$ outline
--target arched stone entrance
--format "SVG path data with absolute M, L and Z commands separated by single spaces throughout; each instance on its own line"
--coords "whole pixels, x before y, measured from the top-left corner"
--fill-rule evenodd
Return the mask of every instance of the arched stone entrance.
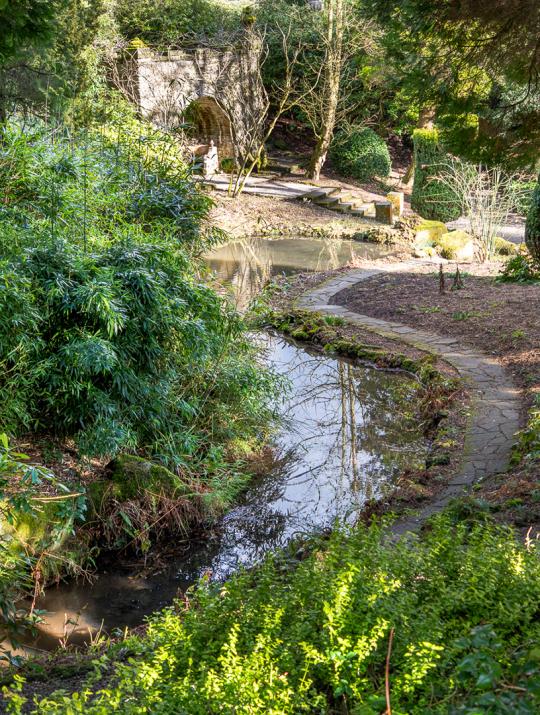
M 195 145 L 209 145 L 212 140 L 218 149 L 220 160 L 227 158 L 235 158 L 230 118 L 214 97 L 204 96 L 193 101 L 187 106 L 183 114 L 183 120 L 188 126 L 186 133 Z
M 246 33 L 237 44 L 220 49 L 212 47 L 171 50 L 161 52 L 147 48 L 128 49 L 120 55 L 118 65 L 118 83 L 130 100 L 136 104 L 142 116 L 161 126 L 172 128 L 184 123 L 186 116 L 192 114 L 194 129 L 208 140 L 213 139 L 221 159 L 233 156 L 238 163 L 251 152 L 259 140 L 266 108 L 266 94 L 261 80 L 259 64 L 262 44 L 256 36 Z

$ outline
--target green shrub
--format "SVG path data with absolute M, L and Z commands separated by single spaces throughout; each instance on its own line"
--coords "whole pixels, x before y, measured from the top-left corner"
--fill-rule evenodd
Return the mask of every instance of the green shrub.
M 156 242 L 176 240 L 190 253 L 198 254 L 214 241 L 219 232 L 205 228 L 211 201 L 196 185 L 172 138 L 120 111 L 119 122 L 73 136 L 60 126 L 50 127 L 38 121 L 28 126 L 11 125 L 4 135 L 0 157 L 0 191 L 6 199 L 0 212 L 0 255 L 17 251 L 24 245 L 32 246 L 46 239 L 64 237 L 71 243 L 104 243 L 123 232 L 138 233 L 138 239 Z
M 525 236 L 525 240 L 533 261 L 540 268 L 540 174 L 535 188 L 527 217 Z
M 349 130 L 343 130 L 337 133 L 333 141 L 330 152 L 331 159 L 338 171 L 347 176 L 351 176 L 361 181 L 369 181 L 376 177 L 385 177 L 389 175 L 391 167 L 389 152 L 384 140 L 380 137 L 370 128 L 353 128 Z
M 535 180 L 529 180 L 525 181 L 516 181 L 514 188 L 517 199 L 515 209 L 516 212 L 526 217 L 530 209 L 532 202 L 534 193 L 537 183 Z
M 36 123 L 25 128 L 14 126 L 7 132 L 0 156 L 0 188 L 10 197 L 0 214 L 0 257 L 3 279 L 0 289 L 0 421 L 8 431 L 47 430 L 57 437 L 75 439 L 83 453 L 113 455 L 120 449 L 141 449 L 173 466 L 201 459 L 215 472 L 225 468 L 227 445 L 236 439 L 257 440 L 271 415 L 268 400 L 273 388 L 273 376 L 258 367 L 254 350 L 244 336 L 244 324 L 227 303 L 199 281 L 199 254 L 216 239 L 216 232 L 205 227 L 211 201 L 196 187 L 171 138 L 128 117 L 118 129 L 111 125 L 73 136 L 58 128 Z M 20 178 L 16 192 L 10 191 L 10 174 Z
M 114 12 L 119 29 L 123 36 L 129 39 L 137 38 L 151 45 L 168 45 L 179 41 L 183 36 L 192 40 L 194 35 L 216 35 L 224 30 L 238 29 L 240 25 L 240 13 L 238 5 L 211 0 L 160 0 L 159 4 L 147 0 L 120 0 L 115 3 Z
M 520 545 L 511 531 L 492 526 L 484 513 L 481 524 L 439 517 L 422 539 L 392 541 L 383 528 L 358 528 L 351 533 L 336 532 L 327 543 L 311 543 L 311 555 L 298 563 L 289 557 L 270 559 L 254 573 L 241 573 L 224 584 L 209 586 L 205 580 L 187 606 L 183 602 L 151 618 L 147 637 L 118 644 L 117 649 L 138 654 L 110 677 L 115 650 L 103 656 L 92 685 L 73 695 L 42 699 L 24 712 L 105 714 L 182 713 L 197 715 L 216 713 L 293 715 L 342 712 L 377 715 L 385 710 L 385 671 L 391 631 L 390 680 L 392 712 L 413 715 L 459 713 L 536 714 L 540 707 L 540 676 L 538 602 L 540 595 L 540 564 L 536 552 Z M 100 669 L 107 673 L 106 686 L 100 678 Z
M 414 162 L 415 168 L 414 181 L 411 199 L 411 207 L 424 218 L 446 222 L 454 220 L 461 215 L 461 207 L 457 197 L 446 184 L 437 180 L 437 176 L 445 167 L 446 153 L 439 143 L 439 135 L 437 129 L 416 129 L 413 134 L 414 146 Z
M 524 283 L 535 283 L 540 281 L 540 270 L 537 269 L 529 257 L 521 254 L 519 254 L 509 259 L 497 277 L 497 282 Z
M 187 260 L 178 252 L 160 246 L 117 243 L 102 251 L 88 252 L 59 240 L 49 247 L 31 249 L 11 265 L 12 275 L 20 277 L 0 293 L 7 308 L 0 317 L 0 352 L 8 370 L 17 372 L 20 383 L 27 383 L 25 424 L 33 424 L 58 436 L 74 438 L 83 453 L 108 455 L 149 444 L 155 449 L 164 441 L 174 444 L 178 455 L 184 450 L 178 433 L 192 433 L 199 411 L 195 394 L 191 403 L 187 401 L 186 388 L 207 377 L 207 370 L 221 374 L 216 362 L 221 359 L 225 370 L 230 338 L 240 331 L 239 320 L 213 291 L 195 282 L 189 275 Z M 9 328 L 19 310 L 19 332 L 10 335 Z M 27 357 L 22 366 L 17 358 L 20 353 Z

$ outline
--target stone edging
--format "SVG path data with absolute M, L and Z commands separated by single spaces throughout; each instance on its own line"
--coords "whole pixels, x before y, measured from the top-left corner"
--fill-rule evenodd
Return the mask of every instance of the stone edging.
M 473 413 L 466 436 L 462 463 L 458 472 L 434 501 L 417 511 L 414 516 L 403 519 L 396 523 L 393 530 L 398 533 L 418 530 L 424 520 L 445 508 L 452 498 L 464 495 L 475 482 L 507 469 L 515 433 L 519 428 L 519 410 L 520 404 L 517 390 L 501 365 L 494 359 L 474 349 L 460 347 L 458 340 L 415 329 L 402 324 L 369 317 L 349 310 L 342 306 L 330 304 L 332 299 L 339 292 L 371 277 L 393 270 L 407 269 L 407 264 L 400 264 L 385 270 L 371 269 L 352 270 L 329 280 L 319 287 L 304 294 L 296 302 L 297 307 L 340 317 L 364 329 L 405 343 L 436 355 L 453 366 L 473 389 Z

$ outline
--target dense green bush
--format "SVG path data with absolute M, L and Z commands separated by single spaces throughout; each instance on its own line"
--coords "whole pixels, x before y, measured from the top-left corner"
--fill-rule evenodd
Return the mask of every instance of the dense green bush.
M 256 573 L 244 573 L 217 587 L 203 583 L 187 606 L 184 602 L 152 618 L 146 638 L 117 645 L 135 656 L 130 662 L 117 666 L 115 676 L 104 686 L 100 673 L 115 661 L 114 650 L 102 658 L 91 686 L 72 696 L 44 699 L 24 712 L 101 714 L 185 713 L 191 715 L 214 713 L 297 715 L 301 713 L 346 713 L 377 715 L 385 710 L 385 671 L 391 631 L 394 638 L 389 659 L 389 684 L 392 712 L 413 715 L 456 713 L 536 714 L 540 706 L 540 670 L 538 604 L 540 593 L 540 563 L 534 550 L 520 546 L 511 532 L 482 523 L 476 526 L 446 517 L 437 520 L 422 539 L 394 542 L 378 527 L 356 529 L 352 534 L 335 533 L 328 544 L 313 544 L 313 554 L 299 563 L 285 557 L 267 561 Z
M 447 222 L 457 219 L 461 213 L 461 207 L 458 198 L 446 184 L 437 180 L 437 175 L 446 168 L 447 156 L 439 141 L 439 135 L 437 129 L 416 129 L 413 134 L 414 148 L 414 181 L 411 199 L 411 207 L 424 218 Z
M 8 340 L 0 344 L 8 372 L 17 371 L 26 389 L 26 424 L 38 426 L 62 437 L 75 437 L 84 453 L 113 454 L 122 448 L 132 448 L 155 441 L 157 434 L 170 435 L 194 416 L 176 389 L 183 370 L 191 360 L 200 365 L 221 350 L 223 339 L 234 327 L 234 316 L 230 315 L 231 325 L 217 295 L 190 280 L 179 253 L 155 246 L 117 243 L 102 252 L 88 252 L 59 240 L 50 246 L 31 249 L 9 265 L 14 277 L 13 292 L 4 287 L 4 301 L 8 309 L 2 312 L 2 335 L 6 335 L 18 310 L 23 314 L 16 322 L 22 328 L 15 349 Z M 22 372 L 15 358 L 21 350 L 28 356 Z M 21 282 L 24 286 L 26 302 L 21 312 Z
M 189 169 L 179 154 L 174 138 L 134 119 L 129 111 L 119 111 L 115 123 L 73 135 L 61 126 L 47 126 L 40 123 L 22 126 L 14 124 L 3 127 L 0 154 L 0 190 L 4 198 L 0 219 L 0 249 L 9 250 L 13 235 L 6 242 L 1 239 L 14 226 L 19 234 L 18 243 L 22 245 L 26 236 L 28 245 L 35 245 L 40 235 L 51 239 L 69 233 L 69 242 L 104 244 L 107 239 L 126 231 L 132 235 L 136 232 L 142 241 L 153 233 L 151 240 L 176 240 L 191 254 L 199 253 L 211 244 L 220 233 L 208 227 L 206 220 L 211 201 L 193 182 Z
M 376 177 L 385 177 L 389 175 L 391 167 L 391 163 L 388 149 L 383 139 L 376 134 L 372 129 L 355 127 L 349 130 L 343 130 L 337 133 L 331 146 L 330 157 L 337 170 L 344 175 L 353 177 L 361 181 L 369 181 Z
M 526 243 L 535 265 L 540 266 L 540 176 L 539 174 L 538 182 L 534 191 L 527 218 L 525 237 Z
M 540 271 L 535 266 L 530 256 L 519 254 L 510 258 L 506 263 L 499 274 L 496 279 L 497 282 L 522 283 L 535 283 L 540 282 Z
M 74 438 L 83 454 L 113 455 L 120 449 L 142 449 L 174 466 L 199 457 L 216 466 L 232 440 L 256 440 L 270 415 L 268 399 L 274 381 L 270 374 L 258 368 L 239 316 L 197 277 L 203 269 L 198 257 L 216 239 L 216 232 L 205 227 L 210 201 L 195 185 L 171 138 L 127 116 L 120 127 L 106 126 L 73 136 L 60 127 L 37 124 L 26 127 L 7 126 L 0 154 L 0 189 L 5 189 L 5 201 L 0 216 L 0 255 L 4 279 L 0 287 L 0 423 L 13 434 L 25 429 L 49 432 L 53 437 Z

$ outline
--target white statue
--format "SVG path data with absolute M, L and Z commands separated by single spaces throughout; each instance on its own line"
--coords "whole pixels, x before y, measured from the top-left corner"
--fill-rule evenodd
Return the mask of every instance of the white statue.
M 203 157 L 203 174 L 205 178 L 209 178 L 218 172 L 219 166 L 219 161 L 217 148 L 214 143 L 212 138 L 207 152 Z

